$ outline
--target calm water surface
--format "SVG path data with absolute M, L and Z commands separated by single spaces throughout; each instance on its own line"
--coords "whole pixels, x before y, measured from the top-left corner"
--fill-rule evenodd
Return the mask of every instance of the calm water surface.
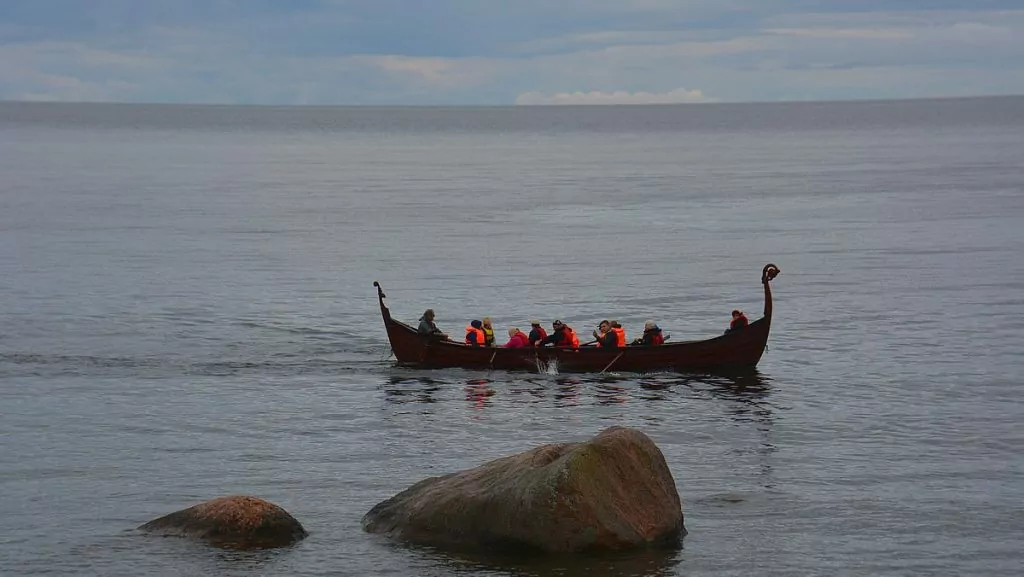
M 14 575 L 556 575 L 618 576 L 723 575 L 1020 575 L 1024 561 L 1024 414 L 1020 389 L 1024 320 L 1024 98 L 887 103 L 585 108 L 435 109 L 266 108 L 0 104 L 0 573 Z M 584 439 L 613 424 L 640 428 L 662 447 L 683 498 L 688 534 L 681 551 L 579 559 L 464 558 L 400 545 L 360 532 L 359 519 L 372 505 L 419 480 L 546 443 Z M 731 378 L 676 374 L 540 375 L 394 368 L 370 283 L 382 282 L 394 314 L 410 322 L 432 306 L 442 328 L 458 334 L 469 319 L 490 314 L 499 326 L 560 318 L 586 333 L 602 318 L 619 318 L 632 336 L 652 317 L 677 341 L 720 335 L 734 307 L 761 314 L 760 269 L 767 261 L 779 264 L 773 334 L 757 374 Z M 137 535 L 135 525 L 211 497 L 253 493 L 285 506 L 312 534 L 294 548 L 262 553 L 222 552 L 183 541 Z

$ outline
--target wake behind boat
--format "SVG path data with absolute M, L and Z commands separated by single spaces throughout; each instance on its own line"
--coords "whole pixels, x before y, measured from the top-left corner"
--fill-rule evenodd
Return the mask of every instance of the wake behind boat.
M 719 369 L 748 369 L 757 365 L 766 347 L 772 319 L 772 298 L 770 283 L 781 271 L 774 263 L 763 267 L 761 279 L 765 300 L 763 317 L 749 324 L 746 328 L 706 340 L 670 343 L 653 346 L 634 345 L 618 348 L 587 346 L 576 348 L 532 347 L 520 348 L 479 347 L 419 333 L 416 328 L 393 318 L 384 302 L 386 297 L 380 284 L 374 280 L 381 312 L 392 350 L 399 364 L 422 368 L 444 368 L 491 369 L 539 372 L 554 364 L 560 372 L 599 372 L 614 371 L 643 373 L 661 371 L 685 371 Z

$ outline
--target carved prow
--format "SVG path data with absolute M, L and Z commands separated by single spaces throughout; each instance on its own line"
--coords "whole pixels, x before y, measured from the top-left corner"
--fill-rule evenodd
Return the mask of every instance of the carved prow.
M 779 271 L 779 267 L 769 262 L 761 272 L 761 282 L 765 287 L 765 319 L 771 319 L 771 282 L 783 271 Z
M 773 309 L 772 296 L 770 287 L 770 283 L 781 271 L 775 264 L 769 263 L 763 268 L 761 281 L 764 286 L 765 301 L 764 308 L 764 317 L 770 319 L 772 315 Z

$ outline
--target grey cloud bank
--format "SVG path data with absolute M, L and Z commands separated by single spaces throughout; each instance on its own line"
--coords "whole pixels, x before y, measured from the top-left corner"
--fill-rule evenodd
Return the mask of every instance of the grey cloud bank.
M 986 9 L 1006 3 L 984 2 L 964 10 L 908 10 L 800 13 L 800 2 L 765 3 L 649 0 L 624 2 L 574 0 L 554 6 L 531 0 L 517 4 L 440 0 L 429 11 L 413 1 L 321 2 L 300 11 L 281 1 L 202 11 L 204 18 L 189 19 L 183 7 L 168 15 L 153 8 L 111 0 L 96 2 L 91 20 L 73 11 L 63 16 L 44 16 L 45 0 L 35 9 L 0 8 L 0 99 L 17 100 L 294 104 L 607 104 L 937 97 L 1024 93 L 1024 10 Z

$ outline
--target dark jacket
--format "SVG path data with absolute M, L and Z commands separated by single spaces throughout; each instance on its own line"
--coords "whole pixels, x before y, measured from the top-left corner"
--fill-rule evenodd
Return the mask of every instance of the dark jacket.
M 434 322 L 426 320 L 426 317 L 421 317 L 420 322 L 418 328 L 418 333 L 422 335 L 439 335 L 443 332 L 438 328 Z
M 749 326 L 749 321 L 745 315 L 741 315 L 737 318 L 732 320 L 729 328 L 724 332 L 727 334 L 741 330 Z
M 613 331 L 609 330 L 598 338 L 597 340 L 601 347 L 615 348 L 618 346 L 617 341 L 617 336 Z
M 538 344 L 542 340 L 547 337 L 547 333 L 543 328 L 539 327 L 533 327 L 529 334 L 529 341 L 531 345 Z
M 549 335 L 537 343 L 538 347 L 548 344 L 552 344 L 557 347 L 562 345 L 562 344 L 568 337 L 566 327 L 554 331 Z
M 647 346 L 656 345 L 664 344 L 664 339 L 662 336 L 662 330 L 659 328 L 653 328 L 655 329 L 645 330 L 641 339 L 640 338 L 638 344 Z

